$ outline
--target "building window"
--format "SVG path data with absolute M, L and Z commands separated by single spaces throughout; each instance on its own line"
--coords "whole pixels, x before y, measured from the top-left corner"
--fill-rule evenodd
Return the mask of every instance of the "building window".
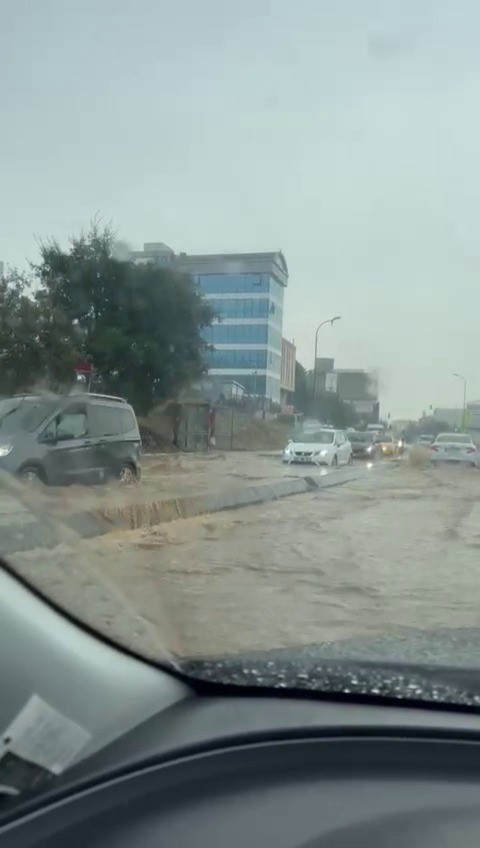
M 227 324 L 217 323 L 212 326 L 207 328 L 202 331 L 203 337 L 208 344 L 268 344 L 268 346 L 280 352 L 282 345 L 282 336 L 279 330 L 266 324 Z
M 269 315 L 269 300 L 266 298 L 231 298 L 233 299 L 208 298 L 208 304 L 217 315 L 223 318 L 237 318 L 241 319 L 256 318 L 263 318 L 267 319 Z
M 225 325 L 220 323 L 204 329 L 203 334 L 206 341 L 213 344 L 267 344 L 268 338 L 268 324 L 241 324 Z
M 217 350 L 209 352 L 208 359 L 209 368 L 242 368 L 265 369 L 267 360 L 267 352 L 260 350 Z
M 261 274 L 199 274 L 197 278 L 201 291 L 206 294 L 242 293 L 255 292 L 269 292 L 269 280 L 268 276 Z
M 281 357 L 274 353 L 269 353 L 265 350 L 257 350 L 253 349 L 247 350 L 230 350 L 216 349 L 207 353 L 207 363 L 209 368 L 238 368 L 267 369 L 276 373 L 280 379 Z

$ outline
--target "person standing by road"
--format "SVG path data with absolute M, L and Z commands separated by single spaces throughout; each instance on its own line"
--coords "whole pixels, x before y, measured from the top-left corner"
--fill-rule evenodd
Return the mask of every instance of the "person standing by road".
M 211 449 L 215 448 L 216 444 L 215 432 L 216 428 L 216 411 L 215 407 L 210 407 L 208 417 L 208 448 Z

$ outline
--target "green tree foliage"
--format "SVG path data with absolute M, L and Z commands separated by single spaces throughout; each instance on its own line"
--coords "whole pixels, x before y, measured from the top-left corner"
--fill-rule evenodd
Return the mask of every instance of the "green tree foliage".
M 112 230 L 94 221 L 89 231 L 71 240 L 69 250 L 63 250 L 55 240 L 42 244 L 40 263 L 31 267 L 39 286 L 33 304 L 43 317 L 42 343 L 48 374 L 58 378 L 57 356 L 67 342 L 70 352 L 64 368 L 73 375 L 73 363 L 79 356 L 93 362 L 96 374 L 96 388 L 125 396 L 142 412 L 147 412 L 158 398 L 174 396 L 182 386 L 199 377 L 204 369 L 204 353 L 207 346 L 201 336 L 201 329 L 211 323 L 212 313 L 189 277 L 169 269 L 138 265 L 115 258 L 115 238 Z M 46 316 L 50 316 L 51 333 L 47 332 Z
M 28 297 L 28 284 L 22 276 L 13 272 L 0 279 L 0 394 L 10 394 L 29 380 L 32 372 L 36 374 L 41 370 L 41 354 L 36 340 L 38 317 L 37 304 Z
M 62 329 L 61 320 L 40 292 L 32 293 L 31 284 L 26 276 L 13 271 L 0 279 L 0 394 L 7 395 L 24 390 L 32 389 L 33 385 L 57 388 L 71 377 L 75 353 L 70 346 L 70 327 L 66 333 Z

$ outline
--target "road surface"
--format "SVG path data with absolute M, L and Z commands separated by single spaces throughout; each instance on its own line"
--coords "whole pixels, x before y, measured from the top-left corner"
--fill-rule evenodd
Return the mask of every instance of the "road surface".
M 472 469 L 419 470 L 394 465 L 372 469 L 353 482 L 335 488 L 233 511 L 178 521 L 143 531 L 120 532 L 73 547 L 66 543 L 47 555 L 41 551 L 14 555 L 15 567 L 61 604 L 108 635 L 149 656 L 181 655 L 194 656 L 295 646 L 385 635 L 400 639 L 409 629 L 470 628 L 480 624 L 480 472 Z

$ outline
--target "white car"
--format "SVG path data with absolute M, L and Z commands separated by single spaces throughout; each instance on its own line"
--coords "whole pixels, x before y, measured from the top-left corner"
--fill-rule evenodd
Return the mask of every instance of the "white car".
M 283 459 L 284 463 L 314 463 L 318 465 L 336 466 L 351 464 L 352 460 L 352 447 L 344 431 L 326 428 L 315 431 L 302 432 L 289 441 L 284 452 Z
M 438 435 L 429 447 L 430 459 L 433 464 L 442 462 L 457 463 L 461 463 L 476 467 L 480 467 L 480 453 L 478 448 L 473 441 L 470 435 L 462 433 L 443 433 Z

